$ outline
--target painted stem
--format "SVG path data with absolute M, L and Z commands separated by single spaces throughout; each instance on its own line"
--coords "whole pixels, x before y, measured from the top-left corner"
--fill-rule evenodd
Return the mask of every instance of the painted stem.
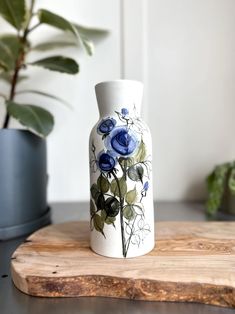
M 133 222 L 130 235 L 128 241 L 127 242 L 127 246 L 126 251 L 128 251 L 131 239 L 133 235 L 135 220 L 136 222 L 137 215 L 136 215 Z
M 121 194 L 121 190 L 118 178 L 113 170 L 112 173 L 117 184 L 118 189 L 119 193 L 120 205 L 120 221 L 121 227 L 122 245 L 122 249 L 123 255 L 125 258 L 127 254 L 126 245 L 125 235 L 124 226 L 123 213 L 123 209 L 124 199 Z

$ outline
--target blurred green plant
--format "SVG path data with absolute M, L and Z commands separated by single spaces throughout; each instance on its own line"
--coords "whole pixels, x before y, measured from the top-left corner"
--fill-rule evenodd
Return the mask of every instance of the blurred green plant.
M 93 55 L 93 43 L 88 39 L 90 35 L 95 35 L 104 33 L 107 31 L 84 27 L 71 22 L 60 16 L 54 13 L 44 9 L 35 10 L 35 0 L 31 0 L 28 8 L 25 0 L 0 0 L 0 14 L 15 30 L 15 34 L 4 34 L 0 36 L 0 78 L 10 85 L 10 91 L 9 95 L 0 94 L 4 101 L 6 108 L 6 114 L 4 119 L 3 128 L 8 128 L 9 121 L 10 117 L 14 118 L 27 128 L 40 136 L 46 137 L 52 131 L 54 124 L 54 119 L 51 113 L 43 108 L 32 104 L 23 104 L 15 101 L 15 95 L 22 93 L 33 93 L 65 103 L 67 103 L 58 97 L 45 92 L 32 89 L 17 91 L 17 83 L 28 78 L 26 75 L 22 74 L 24 70 L 30 66 L 43 68 L 52 71 L 74 75 L 79 72 L 79 65 L 75 60 L 66 56 L 58 55 L 38 59 L 32 62 L 27 62 L 27 56 L 31 51 L 36 50 L 42 53 L 45 51 L 73 46 L 82 46 L 88 55 Z M 66 35 L 59 41 L 47 41 L 33 46 L 30 40 L 30 36 L 39 26 L 44 24 L 51 26 L 60 30 Z M 72 40 L 68 41 L 68 33 L 70 33 Z
M 215 167 L 211 174 L 207 177 L 208 199 L 206 205 L 207 213 L 209 216 L 213 216 L 216 214 L 220 207 L 226 190 L 228 189 L 229 192 L 233 195 L 235 195 L 235 161 L 231 162 L 222 164 Z

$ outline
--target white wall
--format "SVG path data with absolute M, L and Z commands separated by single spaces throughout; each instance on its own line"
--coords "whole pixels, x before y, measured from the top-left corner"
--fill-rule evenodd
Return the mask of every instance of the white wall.
M 124 4 L 125 28 L 127 33 L 125 55 L 132 56 L 130 37 L 134 38 L 135 43 L 139 43 L 141 62 L 135 57 L 135 66 L 142 66 L 142 71 L 141 75 L 146 87 L 145 103 L 147 119 L 153 133 L 155 198 L 164 200 L 201 199 L 205 197 L 206 190 L 204 180 L 206 175 L 216 163 L 235 159 L 235 147 L 234 143 L 235 125 L 234 121 L 235 113 L 235 38 L 234 34 L 235 26 L 235 0 L 139 0 L 136 8 L 133 0 L 129 0 Z M 140 16 L 139 20 L 142 27 L 142 33 L 137 35 L 133 26 L 135 11 Z M 128 64 L 126 77 L 132 78 L 134 73 Z
M 22 102 L 36 104 L 44 106 L 54 113 L 56 125 L 53 132 L 48 138 L 48 149 L 49 197 L 49 201 L 72 201 L 89 199 L 89 185 L 88 176 L 89 172 L 88 151 L 88 140 L 90 130 L 98 118 L 98 111 L 94 91 L 94 85 L 99 81 L 119 78 L 121 69 L 120 37 L 120 4 L 118 0 L 101 0 L 97 1 L 91 0 L 75 0 L 57 1 L 56 6 L 53 1 L 39 0 L 37 2 L 38 7 L 45 8 L 62 15 L 67 18 L 83 25 L 98 27 L 106 29 L 111 33 L 107 36 L 99 39 L 97 42 L 94 56 L 90 57 L 74 49 L 70 49 L 70 51 L 61 51 L 65 54 L 67 53 L 77 59 L 80 64 L 81 71 L 77 77 L 67 75 L 63 75 L 37 68 L 27 70 L 30 75 L 30 81 L 22 83 L 19 89 L 29 88 L 36 89 L 52 93 L 66 100 L 73 106 L 73 111 L 53 101 L 49 101 L 41 97 L 33 95 L 23 95 L 17 99 Z M 51 38 L 52 34 L 59 33 L 58 31 L 46 26 L 40 26 L 33 36 L 33 41 L 38 42 Z M 0 29 L 11 30 L 0 20 Z M 34 60 L 40 57 L 34 53 L 29 56 L 30 60 Z M 0 82 L 0 90 L 7 88 Z M 12 122 L 10 126 L 15 126 L 16 122 Z M 53 51 L 53 55 L 61 52 Z
M 21 86 L 53 92 L 70 102 L 75 108 L 71 111 L 53 102 L 34 96 L 22 96 L 20 100 L 44 105 L 54 112 L 56 120 L 55 130 L 48 138 L 48 156 L 50 180 L 49 189 L 49 201 L 87 200 L 89 196 L 88 165 L 88 140 L 89 132 L 98 115 L 93 87 L 96 82 L 122 77 L 142 80 L 145 84 L 144 115 L 153 133 L 155 198 L 168 200 L 181 199 L 202 199 L 205 195 L 204 177 L 215 163 L 233 159 L 235 154 L 235 148 L 233 144 L 235 107 L 235 57 L 235 0 L 229 0 L 82 0 L 78 1 L 72 0 L 52 2 L 40 0 L 39 5 L 57 12 L 72 20 L 85 24 L 109 29 L 111 34 L 97 43 L 95 56 L 90 58 L 72 49 L 71 54 L 79 59 L 82 71 L 76 78 L 37 69 L 29 71 L 33 79 Z M 37 41 L 55 32 L 47 27 L 41 27 L 33 39 Z M 1 84 L 0 89 L 6 89 Z M 1 30 L 3 24 L 0 20 Z M 32 55 L 32 59 L 38 56 Z

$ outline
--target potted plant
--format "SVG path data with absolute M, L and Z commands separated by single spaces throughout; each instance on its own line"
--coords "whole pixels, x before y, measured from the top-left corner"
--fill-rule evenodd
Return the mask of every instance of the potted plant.
M 19 90 L 20 82 L 25 79 L 24 70 L 28 67 L 39 67 L 49 70 L 74 75 L 78 73 L 79 67 L 75 60 L 66 56 L 58 55 L 40 58 L 32 62 L 28 62 L 28 56 L 33 49 L 47 50 L 74 45 L 82 45 L 88 54 L 92 55 L 92 44 L 85 36 L 94 30 L 74 24 L 60 16 L 44 9 L 35 10 L 35 0 L 31 0 L 28 8 L 25 0 L 10 1 L 0 0 L 0 14 L 16 31 L 12 34 L 1 34 L 0 39 L 0 79 L 9 83 L 9 94 L 5 95 L 0 89 L 0 96 L 5 107 L 5 115 L 0 135 L 0 240 L 28 233 L 50 221 L 50 214 L 47 204 L 46 192 L 47 188 L 46 145 L 45 137 L 53 130 L 54 120 L 52 114 L 43 108 L 34 104 L 18 103 L 17 95 L 25 92 L 34 93 L 60 101 L 63 101 L 57 97 L 44 92 L 32 89 L 25 91 Z M 72 41 L 65 40 L 50 42 L 44 42 L 34 47 L 31 42 L 31 34 L 43 24 L 46 24 L 66 33 L 66 38 L 70 34 Z M 25 129 L 8 129 L 10 119 L 16 119 Z
M 216 166 L 212 172 L 207 178 L 208 195 L 208 199 L 206 204 L 207 214 L 210 216 L 225 220 L 235 219 L 235 161 L 233 161 Z

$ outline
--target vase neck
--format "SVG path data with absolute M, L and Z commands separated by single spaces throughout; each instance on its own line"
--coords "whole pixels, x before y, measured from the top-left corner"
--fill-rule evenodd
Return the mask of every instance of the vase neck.
M 139 116 L 140 114 L 142 100 L 143 90 L 143 85 L 141 82 L 128 80 L 117 80 L 115 81 L 103 82 L 96 85 L 95 88 L 99 111 L 101 117 L 111 116 L 116 115 L 116 112 L 124 113 L 128 113 L 130 116 L 133 115 Z

